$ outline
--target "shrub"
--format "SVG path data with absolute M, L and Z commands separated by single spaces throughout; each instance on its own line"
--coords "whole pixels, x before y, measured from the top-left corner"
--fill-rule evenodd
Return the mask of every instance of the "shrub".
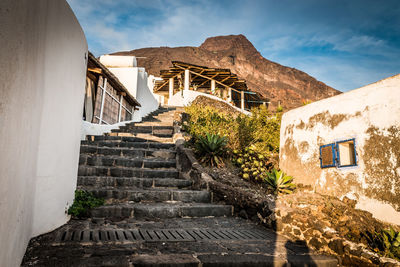
M 250 116 L 239 113 L 235 114 L 231 114 L 220 109 L 206 105 L 193 104 L 184 109 L 188 115 L 188 119 L 184 124 L 184 128 L 192 137 L 192 141 L 196 144 L 205 133 L 214 133 L 220 136 L 225 136 L 227 140 L 226 146 L 228 154 L 232 160 L 241 170 L 241 176 L 245 179 L 260 182 L 267 176 L 267 173 L 273 166 L 271 159 L 279 152 L 281 113 L 271 114 L 265 106 L 253 108 Z M 213 165 L 221 166 L 222 158 L 222 154 L 217 157 L 212 162 L 208 160 L 214 157 L 202 157 L 202 162 L 206 162 Z
M 268 187 L 273 190 L 275 194 L 284 193 L 291 194 L 296 187 L 295 184 L 291 183 L 293 182 L 293 177 L 289 176 L 287 176 L 282 170 L 278 171 L 277 169 L 273 169 L 270 173 L 267 173 L 267 175 L 264 180 Z
M 252 114 L 248 116 L 242 114 L 235 116 L 220 111 L 210 106 L 192 105 L 185 108 L 189 118 L 183 128 L 194 137 L 204 135 L 204 133 L 214 133 L 228 138 L 227 148 L 232 151 L 234 150 L 243 151 L 243 148 L 253 145 L 260 151 L 272 153 L 279 153 L 279 141 L 281 113 L 278 113 L 272 116 L 266 107 L 262 106 L 252 109 Z
M 230 150 L 235 148 L 234 142 L 235 143 L 236 126 L 234 118 L 231 115 L 223 113 L 212 107 L 208 106 L 192 105 L 184 109 L 188 115 L 189 119 L 184 125 L 184 129 L 196 140 L 199 136 L 203 136 L 207 133 L 212 133 L 216 134 L 220 136 L 225 136 L 229 139 L 227 146 Z
M 206 133 L 206 136 L 198 136 L 195 145 L 196 152 L 200 158 L 200 162 L 213 166 L 220 167 L 224 166 L 224 162 L 223 157 L 226 151 L 227 137 L 222 137 L 218 135 Z
M 75 198 L 73 203 L 69 208 L 67 213 L 76 217 L 84 217 L 88 216 L 89 209 L 100 206 L 104 204 L 104 199 L 100 198 L 96 198 L 93 194 L 87 191 L 81 190 L 76 190 L 75 193 Z

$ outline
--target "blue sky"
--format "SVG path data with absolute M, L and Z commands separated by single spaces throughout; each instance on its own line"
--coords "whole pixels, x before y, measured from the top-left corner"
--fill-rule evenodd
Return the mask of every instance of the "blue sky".
M 244 34 L 265 58 L 306 72 L 321 81 L 339 90 L 344 91 L 360 87 L 387 77 L 400 73 L 400 0 L 235 0 L 207 0 L 201 1 L 189 0 L 67 0 L 73 9 L 85 32 L 90 50 L 97 56 L 108 53 L 124 50 L 130 50 L 145 47 L 174 46 L 199 46 L 207 37 L 232 34 Z

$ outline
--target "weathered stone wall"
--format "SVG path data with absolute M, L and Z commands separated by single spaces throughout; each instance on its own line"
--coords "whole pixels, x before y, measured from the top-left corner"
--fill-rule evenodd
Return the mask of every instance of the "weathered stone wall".
M 400 160 L 400 74 L 346 93 L 326 99 L 289 111 L 283 115 L 281 127 L 280 154 L 280 168 L 290 175 L 294 176 L 296 183 L 311 185 L 315 191 L 340 197 L 346 196 L 358 201 L 357 207 L 371 212 L 376 218 L 393 223 L 400 224 Z M 357 166 L 340 168 L 320 168 L 319 146 L 351 138 L 355 138 L 357 158 Z

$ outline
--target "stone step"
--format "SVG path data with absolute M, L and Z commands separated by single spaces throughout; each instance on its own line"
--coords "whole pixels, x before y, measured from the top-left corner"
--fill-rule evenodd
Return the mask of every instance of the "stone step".
M 117 136 L 133 136 L 141 138 L 148 140 L 161 140 L 158 138 L 172 138 L 174 133 L 168 130 L 166 131 L 159 131 L 151 133 L 138 133 L 134 130 L 124 129 L 113 129 L 110 135 L 117 134 L 119 135 Z
M 92 217 L 105 218 L 124 218 L 147 219 L 164 219 L 171 218 L 194 217 L 215 217 L 232 216 L 233 212 L 233 207 L 228 205 L 211 204 L 201 203 L 137 203 L 135 204 L 129 204 L 107 205 L 96 208 L 91 210 Z
M 86 137 L 88 141 L 109 141 L 109 140 L 125 142 L 158 142 L 157 140 L 150 140 L 146 138 L 154 138 L 155 136 L 148 134 L 137 134 L 137 135 L 130 133 L 110 133 L 101 136 L 97 136 L 89 135 Z M 158 137 L 154 139 L 157 139 L 158 139 L 162 141 L 166 141 L 170 139 L 171 138 L 162 138 Z M 170 143 L 173 144 L 172 140 Z M 167 142 L 162 142 L 165 143 L 169 143 Z
M 135 123 L 135 126 L 173 126 L 173 119 L 171 118 L 169 119 L 162 119 L 162 121 L 161 122 L 157 121 L 149 121 L 137 123 Z
M 78 186 L 99 187 L 123 187 L 146 188 L 156 188 L 160 187 L 179 188 L 188 188 L 192 186 L 192 181 L 188 180 L 181 179 L 167 178 L 138 178 L 120 177 L 98 176 L 79 176 L 77 181 Z
M 95 166 L 124 167 L 149 168 L 176 168 L 176 159 L 152 158 L 131 158 L 110 156 L 98 155 L 80 154 L 79 165 Z
M 173 115 L 171 114 L 172 115 L 161 116 L 161 115 L 156 117 L 146 118 L 144 119 L 140 122 L 138 123 L 149 122 L 157 122 L 172 121 L 173 123 Z
M 148 178 L 179 178 L 179 172 L 175 169 L 155 169 L 139 168 L 117 167 L 108 167 L 86 166 L 79 166 L 78 171 L 78 176 L 100 176 L 123 177 Z
M 147 117 L 143 118 L 141 122 L 152 121 L 160 121 L 158 122 L 168 119 L 173 119 L 174 117 L 174 113 L 172 112 L 168 113 L 165 113 L 159 114 L 155 116 Z
M 172 136 L 172 134 L 170 135 L 157 136 L 152 134 L 137 133 L 117 132 L 112 132 L 108 134 L 108 136 L 121 137 L 133 137 L 138 138 L 142 140 L 153 141 L 163 143 L 173 143 Z
M 147 126 L 139 125 L 135 123 L 134 125 L 130 124 L 123 126 L 119 127 L 119 130 L 127 130 L 132 132 L 141 133 L 172 133 L 174 129 L 172 125 L 170 126 L 157 126 L 159 125 L 151 126 Z
M 134 148 L 155 149 L 165 149 L 174 150 L 175 148 L 175 144 L 168 143 L 148 142 L 134 142 L 115 140 L 95 141 L 91 141 L 86 140 L 82 141 L 81 140 L 81 145 L 87 145 L 103 147 L 125 147 Z
M 176 159 L 176 151 L 172 150 L 149 149 L 145 149 L 137 148 L 134 149 L 122 147 L 101 147 L 89 145 L 82 145 L 80 149 L 80 154 L 93 154 L 109 156 L 117 156 L 135 158 L 155 158 L 172 159 Z
M 117 203 L 122 201 L 143 202 L 156 202 L 177 201 L 187 203 L 207 203 L 211 202 L 211 193 L 207 191 L 184 190 L 176 189 L 137 189 L 118 187 L 119 188 L 108 187 L 100 188 L 81 186 L 77 189 L 88 191 L 92 193 L 97 197 L 105 199 L 107 203 Z

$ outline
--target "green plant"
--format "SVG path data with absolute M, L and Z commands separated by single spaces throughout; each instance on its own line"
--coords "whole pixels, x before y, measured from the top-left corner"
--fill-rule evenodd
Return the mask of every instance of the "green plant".
M 273 190 L 275 194 L 284 193 L 289 194 L 293 192 L 293 191 L 296 187 L 294 183 L 292 183 L 293 181 L 293 177 L 286 175 L 283 171 L 275 169 L 274 168 L 271 172 L 267 173 L 267 175 L 264 180 L 269 188 Z
M 385 230 L 385 229 L 375 233 L 373 236 L 368 238 L 368 241 L 370 245 L 374 250 L 376 252 L 384 256 L 391 257 L 391 258 L 400 259 L 400 232 L 395 231 L 391 226 L 389 229 Z
M 84 217 L 88 216 L 89 209 L 100 206 L 104 204 L 104 199 L 95 197 L 93 194 L 87 191 L 83 190 L 76 190 L 75 193 L 75 198 L 73 204 L 69 207 L 68 212 L 68 214 L 78 217 Z
M 206 133 L 206 136 L 198 136 L 195 144 L 195 148 L 196 152 L 200 158 L 200 162 L 213 166 L 219 167 L 224 166 L 223 155 L 225 154 L 226 150 L 227 138 L 223 136 L 222 137 L 216 134 L 212 134 Z
M 207 133 L 212 133 L 217 134 L 220 136 L 226 136 L 229 140 L 226 146 L 230 149 L 234 149 L 237 145 L 236 144 L 236 138 L 237 126 L 233 117 L 228 114 L 223 113 L 212 107 L 208 106 L 192 105 L 185 108 L 185 110 L 188 115 L 188 120 L 184 126 L 184 130 L 194 137 L 199 136 L 203 136 Z
M 267 160 L 268 158 L 264 153 L 257 151 L 256 147 L 254 145 L 245 148 L 242 152 L 235 150 L 233 152 L 235 156 L 233 163 L 238 166 L 241 170 L 241 175 L 243 179 L 256 181 L 259 182 L 263 180 L 266 174 L 271 167 L 272 169 L 272 164 Z

